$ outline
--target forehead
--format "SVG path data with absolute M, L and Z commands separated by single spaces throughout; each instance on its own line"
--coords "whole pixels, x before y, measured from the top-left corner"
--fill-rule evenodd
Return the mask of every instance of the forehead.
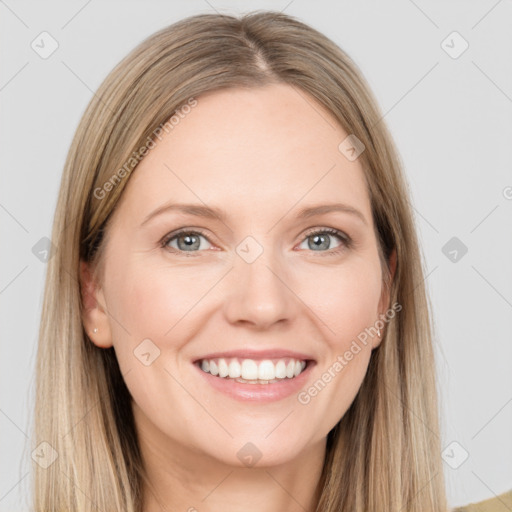
M 328 111 L 305 92 L 284 84 L 272 84 L 265 87 L 216 91 L 196 97 L 197 105 L 181 115 L 169 133 L 162 135 L 135 170 L 123 194 L 122 202 L 129 202 L 138 215 L 143 215 L 149 207 L 171 200 L 219 205 L 225 209 L 236 208 L 238 213 L 261 216 L 267 212 L 275 217 L 278 210 L 288 210 L 295 204 L 342 201 L 354 205 L 370 220 L 370 207 L 364 174 L 359 160 L 349 161 L 337 147 L 348 135 Z

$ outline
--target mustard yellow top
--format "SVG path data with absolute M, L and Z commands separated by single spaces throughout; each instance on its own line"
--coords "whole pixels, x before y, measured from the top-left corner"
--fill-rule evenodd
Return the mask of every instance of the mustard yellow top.
M 477 503 L 470 504 L 466 506 L 454 509 L 453 512 L 512 512 L 512 490 L 507 492 L 493 498 Z

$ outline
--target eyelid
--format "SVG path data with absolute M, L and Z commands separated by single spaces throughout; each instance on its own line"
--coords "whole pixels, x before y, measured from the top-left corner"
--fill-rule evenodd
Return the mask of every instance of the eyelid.
M 309 229 L 305 232 L 303 236 L 306 237 L 316 233 L 326 233 L 338 236 L 347 242 L 349 242 L 351 239 L 347 234 L 340 230 L 334 228 L 326 227 L 317 227 Z

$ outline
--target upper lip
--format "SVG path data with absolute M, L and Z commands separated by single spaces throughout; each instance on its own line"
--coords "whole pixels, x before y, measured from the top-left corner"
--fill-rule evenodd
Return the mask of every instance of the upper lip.
M 195 359 L 194 358 L 194 363 L 205 359 L 226 358 L 254 359 L 257 360 L 283 358 L 291 358 L 299 360 L 314 360 L 310 355 L 293 351 L 281 349 L 255 350 L 246 349 L 244 350 L 234 350 L 210 353 Z

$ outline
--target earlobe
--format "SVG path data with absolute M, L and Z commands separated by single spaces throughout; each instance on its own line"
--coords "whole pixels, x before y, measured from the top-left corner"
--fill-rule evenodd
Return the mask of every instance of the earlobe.
M 87 262 L 80 261 L 80 286 L 82 306 L 82 321 L 89 338 L 94 344 L 100 348 L 108 348 L 112 346 L 112 339 L 109 320 L 105 304 L 104 295 L 96 280 L 94 273 Z

